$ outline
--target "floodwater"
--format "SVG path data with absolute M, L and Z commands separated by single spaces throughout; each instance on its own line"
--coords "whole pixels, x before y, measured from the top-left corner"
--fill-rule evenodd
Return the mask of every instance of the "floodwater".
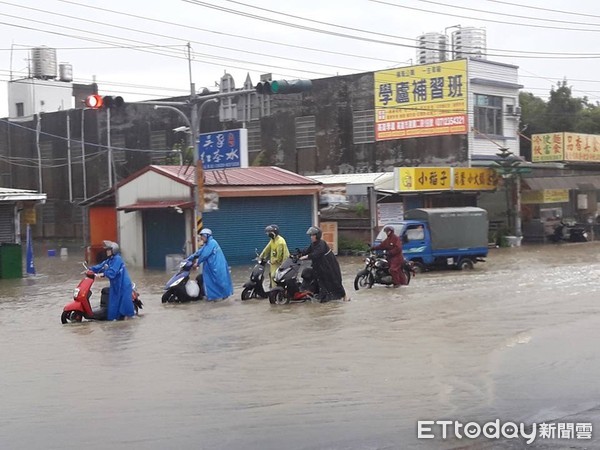
M 161 305 L 162 286 L 171 274 L 130 269 L 145 305 L 140 317 L 124 322 L 60 324 L 60 314 L 81 277 L 81 257 L 71 249 L 68 259 L 36 257 L 37 277 L 0 281 L 0 449 L 227 449 L 262 450 L 450 448 L 591 448 L 600 446 L 600 382 L 600 353 L 598 349 L 600 322 L 600 242 L 492 249 L 488 261 L 467 272 L 450 271 L 420 274 L 408 286 L 396 290 L 380 286 L 355 293 L 352 282 L 362 260 L 357 257 L 340 258 L 350 302 L 273 306 L 264 300 L 240 301 L 239 296 L 251 265 L 234 269 L 235 296 L 224 302 L 180 305 Z M 556 440 L 552 447 L 539 437 L 531 447 L 519 439 L 477 440 L 450 438 L 417 439 L 417 420 L 453 420 L 485 422 L 497 419 L 515 422 L 591 422 L 596 427 L 590 440 Z M 107 281 L 96 281 L 95 302 L 99 302 L 99 290 Z

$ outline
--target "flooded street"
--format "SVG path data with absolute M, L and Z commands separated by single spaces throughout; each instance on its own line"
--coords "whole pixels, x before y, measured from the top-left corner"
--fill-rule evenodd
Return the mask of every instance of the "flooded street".
M 593 422 L 593 440 L 560 440 L 557 447 L 546 447 L 540 438 L 530 448 L 600 447 L 600 242 L 492 249 L 487 262 L 470 271 L 420 273 L 407 288 L 354 291 L 352 280 L 363 263 L 360 257 L 340 257 L 345 286 L 352 302 L 273 306 L 267 300 L 240 301 L 241 287 L 252 266 L 234 268 L 235 297 L 216 304 L 161 305 L 162 287 L 171 274 L 130 269 L 145 305 L 139 318 L 123 322 L 60 325 L 61 311 L 79 282 L 83 256 L 70 249 L 68 259 L 36 257 L 37 277 L 23 280 L 0 280 L 0 449 L 306 449 L 499 448 L 500 441 L 417 439 L 417 420 Z M 503 448 L 527 448 L 522 440 L 503 441 Z M 96 281 L 92 300 L 96 304 L 106 281 Z

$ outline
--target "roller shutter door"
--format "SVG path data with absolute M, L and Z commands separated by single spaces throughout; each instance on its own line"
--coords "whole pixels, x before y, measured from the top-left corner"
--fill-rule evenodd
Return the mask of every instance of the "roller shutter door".
M 149 269 L 158 269 L 165 270 L 166 266 L 166 255 L 171 254 L 183 254 L 186 240 L 184 214 L 179 214 L 170 208 L 145 211 L 143 213 L 145 255 L 145 267 Z
M 310 241 L 305 231 L 312 225 L 313 201 L 313 196 L 289 196 L 281 197 L 223 198 L 219 200 L 219 211 L 203 213 L 204 226 L 210 228 L 223 250 L 230 265 L 251 265 L 257 248 L 260 253 L 268 241 L 263 229 L 270 224 L 277 224 L 291 252 L 297 247 L 302 249 L 308 246 Z
M 0 243 L 15 243 L 15 207 L 14 203 L 0 203 Z

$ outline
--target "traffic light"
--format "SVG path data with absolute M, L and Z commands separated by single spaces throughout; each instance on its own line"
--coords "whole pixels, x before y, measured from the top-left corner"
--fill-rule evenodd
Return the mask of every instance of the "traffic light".
M 312 80 L 296 79 L 298 80 L 279 80 L 259 82 L 256 86 L 256 93 L 266 95 L 275 94 L 291 94 L 304 92 L 310 90 L 312 87 Z
M 85 101 L 85 105 L 90 108 L 95 109 L 110 108 L 119 107 L 124 104 L 124 99 L 120 96 L 112 97 L 114 96 L 102 96 L 95 94 L 87 97 Z

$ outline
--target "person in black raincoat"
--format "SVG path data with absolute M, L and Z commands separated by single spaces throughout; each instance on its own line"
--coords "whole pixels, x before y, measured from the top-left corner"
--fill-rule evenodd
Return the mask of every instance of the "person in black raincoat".
M 322 238 L 322 231 L 317 227 L 312 226 L 308 228 L 307 233 L 310 236 L 311 242 L 310 246 L 303 250 L 301 260 L 311 260 L 313 269 L 319 285 L 319 291 L 318 298 L 323 302 L 340 299 L 347 300 L 345 290 L 342 284 L 342 278 L 340 266 L 334 254 L 327 244 Z

